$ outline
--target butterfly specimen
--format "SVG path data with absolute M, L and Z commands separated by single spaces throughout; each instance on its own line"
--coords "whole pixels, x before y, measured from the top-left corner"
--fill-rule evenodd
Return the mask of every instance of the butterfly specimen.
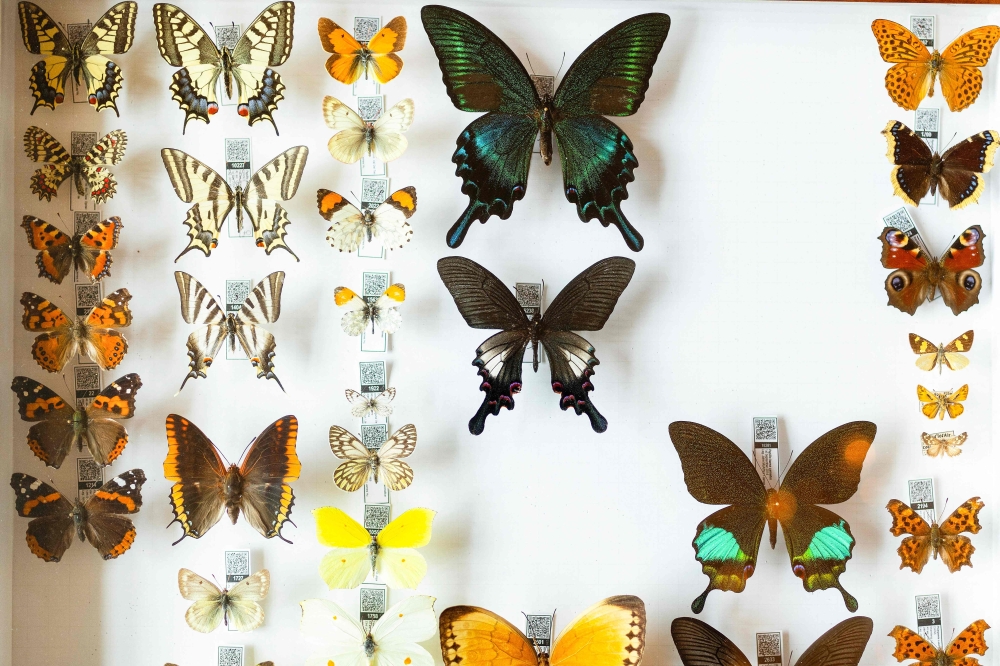
M 51 302 L 34 293 L 24 292 L 20 301 L 24 309 L 22 324 L 26 331 L 39 332 L 32 346 L 32 356 L 41 367 L 50 372 L 58 372 L 78 353 L 88 358 L 105 370 L 113 369 L 119 365 L 128 349 L 127 339 L 116 329 L 129 326 L 133 317 L 127 305 L 132 295 L 124 288 L 112 293 L 91 309 L 87 315 L 71 319 Z
M 705 518 L 699 525 L 692 544 L 696 557 L 710 581 L 706 590 L 691 603 L 692 612 L 701 613 L 707 596 L 714 589 L 743 592 L 748 577 L 753 575 L 763 530 L 767 525 L 772 549 L 777 542 L 777 523 L 781 525 L 793 573 L 801 579 L 807 592 L 834 588 L 841 592 L 846 606 L 852 613 L 858 609 L 858 601 L 842 587 L 838 577 L 845 571 L 855 543 L 847 520 L 818 504 L 837 504 L 847 501 L 857 490 L 866 454 L 875 437 L 876 424 L 865 421 L 852 422 L 837 427 L 818 438 L 800 454 L 787 470 L 778 488 L 767 488 L 753 464 L 732 441 L 716 431 L 696 423 L 679 421 L 669 424 L 669 434 L 681 460 L 686 485 L 692 496 L 701 503 L 729 505 Z
M 178 586 L 182 597 L 186 600 L 194 602 L 185 613 L 185 620 L 193 630 L 203 633 L 210 633 L 224 623 L 227 628 L 231 625 L 241 632 L 251 631 L 261 626 L 264 620 L 264 613 L 259 603 L 268 593 L 270 582 L 269 570 L 261 570 L 241 580 L 231 589 L 220 589 L 218 585 L 183 567 L 178 573 Z
M 439 626 L 442 655 L 445 666 L 488 666 L 502 663 L 520 666 L 634 666 L 640 663 L 645 645 L 646 616 L 644 603 L 637 596 L 621 595 L 603 600 L 586 610 L 561 632 L 550 651 L 544 650 L 537 655 L 534 641 L 526 637 L 517 627 L 490 611 L 475 606 L 452 606 L 441 613 Z M 507 658 L 502 662 L 492 656 L 500 654 Z
M 570 67 L 554 95 L 541 98 L 526 70 L 510 48 L 497 36 L 473 18 L 455 9 L 433 5 L 421 8 L 422 22 L 438 58 L 448 95 L 458 110 L 487 113 L 473 121 L 460 135 L 452 159 L 463 182 L 461 191 L 471 199 L 467 208 L 446 235 L 449 247 L 459 247 L 474 220 L 485 223 L 493 214 L 504 220 L 510 217 L 514 202 L 525 194 L 534 141 L 538 135 L 543 164 L 552 163 L 554 133 L 561 160 L 565 197 L 576 206 L 581 221 L 599 220 L 603 226 L 616 225 L 632 251 L 642 250 L 643 239 L 619 209 L 638 163 L 630 138 L 615 124 L 602 116 L 629 116 L 636 112 L 644 99 L 655 62 L 669 30 L 671 18 L 663 13 L 651 13 L 633 17 L 612 28 L 589 46 Z
M 359 392 L 349 389 L 345 390 L 345 397 L 351 405 L 352 403 L 351 414 L 357 418 L 364 418 L 368 416 L 381 416 L 386 417 L 392 414 L 392 406 L 391 404 L 397 391 L 391 387 L 376 396 L 369 397 Z
M 27 233 L 29 243 L 33 249 L 39 251 L 35 261 L 39 269 L 39 277 L 44 277 L 57 284 L 61 283 L 74 267 L 94 283 L 109 275 L 112 261 L 110 251 L 117 246 L 119 234 L 123 226 L 119 217 L 111 217 L 94 225 L 84 233 L 79 233 L 69 236 L 53 225 L 33 216 L 24 215 L 21 226 Z
M 331 246 L 342 252 L 355 252 L 364 241 L 370 243 L 375 239 L 390 250 L 408 243 L 413 232 L 407 221 L 416 211 L 417 200 L 415 187 L 406 187 L 395 192 L 383 203 L 374 209 L 360 210 L 335 192 L 323 189 L 317 191 L 318 210 L 324 219 L 333 222 L 327 233 L 327 240 Z
M 350 336 L 359 336 L 370 323 L 373 335 L 376 328 L 387 334 L 392 334 L 402 325 L 402 319 L 397 307 L 405 301 L 405 288 L 403 284 L 397 283 L 391 285 L 371 304 L 348 288 L 340 286 L 335 289 L 334 297 L 336 305 L 347 309 L 341 320 L 342 329 Z
M 353 492 L 361 489 L 370 477 L 377 483 L 381 480 L 389 489 L 398 491 L 409 487 L 413 479 L 413 469 L 401 459 L 410 456 L 414 450 L 417 443 L 417 432 L 415 426 L 408 424 L 396 431 L 376 450 L 369 450 L 360 440 L 340 426 L 330 426 L 329 437 L 331 449 L 336 457 L 347 462 L 340 464 L 335 471 L 333 477 L 335 484 L 344 491 Z
M 967 383 L 955 391 L 945 391 L 941 392 L 929 390 L 921 385 L 917 385 L 917 396 L 921 403 L 921 412 L 929 419 L 938 418 L 943 420 L 946 412 L 950 418 L 956 418 L 964 412 L 964 405 L 960 404 L 967 399 L 969 391 Z
M 26 539 L 30 552 L 47 562 L 58 562 L 72 543 L 74 533 L 81 541 L 88 540 L 105 560 L 114 559 L 126 552 L 134 542 L 136 530 L 128 514 L 136 514 L 142 505 L 141 488 L 146 479 L 143 469 L 132 469 L 108 481 L 83 503 L 77 499 L 72 502 L 53 487 L 27 474 L 13 473 L 10 483 L 15 492 L 15 507 L 19 516 L 33 519 L 28 524 Z
M 429 639 L 435 635 L 437 626 L 433 605 L 436 598 L 423 595 L 413 595 L 394 605 L 366 631 L 352 615 L 335 603 L 324 599 L 313 599 L 302 601 L 301 631 L 308 637 L 323 644 L 305 663 L 309 666 L 328 666 L 332 664 L 351 666 L 432 666 L 434 662 L 430 654 L 418 643 Z
M 499 415 L 501 407 L 514 409 L 513 395 L 520 391 L 523 356 L 530 343 L 533 356 L 533 368 L 536 373 L 539 365 L 538 345 L 543 346 L 549 358 L 553 391 L 561 394 L 559 405 L 563 411 L 572 406 L 577 415 L 586 413 L 595 432 L 605 432 L 608 423 L 589 399 L 588 393 L 595 388 L 590 379 L 598 362 L 593 345 L 572 331 L 600 331 L 613 311 L 620 296 L 631 280 L 635 267 L 633 260 L 620 257 L 607 258 L 592 265 L 569 282 L 552 302 L 543 317 L 537 309 L 530 320 L 511 292 L 496 276 L 480 265 L 464 257 L 445 257 L 438 261 L 438 272 L 466 322 L 472 328 L 503 329 L 479 345 L 473 363 L 483 380 L 479 389 L 486 393 L 483 403 L 469 423 L 470 432 L 477 435 L 483 432 L 487 415 Z
M 323 100 L 323 115 L 327 126 L 336 131 L 328 142 L 328 150 L 335 159 L 345 163 L 355 163 L 366 156 L 372 156 L 382 162 L 388 162 L 399 158 L 407 148 L 408 142 L 403 134 L 408 130 L 412 122 L 414 113 L 414 102 L 410 99 L 405 99 L 399 102 L 372 122 L 365 121 L 358 113 L 342 102 L 331 96 L 326 96 Z
M 184 220 L 190 239 L 186 247 L 174 261 L 193 249 L 198 249 L 208 256 L 217 245 L 221 227 L 231 211 L 235 210 L 238 231 L 242 231 L 244 213 L 248 216 L 253 228 L 255 244 L 269 254 L 277 247 L 285 249 L 298 261 L 297 257 L 285 243 L 286 227 L 290 222 L 286 211 L 279 202 L 291 199 L 296 193 L 308 155 L 306 146 L 297 146 L 283 152 L 259 169 L 244 186 L 237 186 L 235 190 L 215 171 L 195 158 L 177 149 L 162 148 L 161 157 L 177 196 L 186 203 L 194 203 Z
M 28 431 L 27 440 L 29 448 L 36 457 L 50 467 L 59 468 L 74 445 L 81 452 L 85 444 L 96 464 L 103 466 L 108 465 L 120 456 L 128 442 L 128 432 L 118 420 L 130 418 L 135 414 L 135 394 L 142 385 L 139 375 L 132 373 L 114 380 L 84 408 L 79 408 L 75 402 L 67 402 L 51 389 L 32 379 L 22 376 L 15 376 L 10 388 L 18 398 L 18 411 L 22 420 L 34 423 Z
M 34 3 L 23 1 L 18 3 L 21 32 L 24 44 L 29 53 L 46 56 L 31 68 L 30 88 L 35 101 L 31 114 L 40 106 L 53 108 L 64 102 L 66 85 L 71 76 L 76 85 L 86 85 L 88 101 L 98 111 L 111 107 L 119 116 L 116 101 L 123 79 L 119 66 L 105 56 L 127 53 L 134 39 L 137 3 L 130 1 L 117 3 L 104 14 L 82 39 L 72 40 L 47 13 Z
M 978 200 L 985 188 L 985 180 L 980 176 L 991 170 L 1000 135 L 996 130 L 987 130 L 963 140 L 940 155 L 932 151 L 922 139 L 900 121 L 890 121 L 882 132 L 886 138 L 888 146 L 887 157 L 893 166 L 890 177 L 895 194 L 912 206 L 916 206 L 929 193 L 933 197 L 939 188 L 952 209 L 962 209 Z
M 122 130 L 114 130 L 95 143 L 86 154 L 71 156 L 55 138 L 43 129 L 31 125 L 26 131 L 23 138 L 25 152 L 32 161 L 46 163 L 34 172 L 30 180 L 31 191 L 47 201 L 56 196 L 59 186 L 71 177 L 79 197 L 91 197 L 97 203 L 104 203 L 115 195 L 118 182 L 106 166 L 118 164 L 123 157 L 127 143 L 126 133 Z
M 284 392 L 283 386 L 272 370 L 276 344 L 273 335 L 261 326 L 262 322 L 275 323 L 280 315 L 280 298 L 285 273 L 281 271 L 272 273 L 259 282 L 247 298 L 238 312 L 225 312 L 205 287 L 189 274 L 177 270 L 175 277 L 180 297 L 181 311 L 184 322 L 200 326 L 188 336 L 187 344 L 190 370 L 181 384 L 180 392 L 189 379 L 204 377 L 225 342 L 229 342 L 229 349 L 234 351 L 238 344 L 257 371 L 257 378 L 274 379 Z
M 166 417 L 168 452 L 163 466 L 166 479 L 175 482 L 169 495 L 176 522 L 182 526 L 184 533 L 173 545 L 187 537 L 200 538 L 218 522 L 226 512 L 234 526 L 241 512 L 252 527 L 266 538 L 277 537 L 289 543 L 281 534 L 285 521 L 289 521 L 294 495 L 289 483 L 298 479 L 301 467 L 296 451 L 298 423 L 294 416 L 285 416 L 272 423 L 251 442 L 239 466 L 227 462 L 218 449 L 193 423 L 175 413 Z
M 930 457 L 939 457 L 946 454 L 949 457 L 954 457 L 960 455 L 962 451 L 961 447 L 968 438 L 968 433 L 962 433 L 956 436 L 945 437 L 937 435 L 931 435 L 927 433 L 922 433 L 921 437 L 925 453 Z
M 431 524 L 436 512 L 425 508 L 416 508 L 406 511 L 387 524 L 373 537 L 367 529 L 341 510 L 334 507 L 323 507 L 312 511 L 316 521 L 318 542 L 333 549 L 323 557 L 319 569 L 321 576 L 330 589 L 352 589 L 358 587 L 372 571 L 391 588 L 415 589 L 426 573 L 427 566 L 424 558 L 416 549 L 429 543 L 431 538 Z
M 961 370 L 969 364 L 969 360 L 962 352 L 970 352 L 974 339 L 974 330 L 969 330 L 947 344 L 935 345 L 924 338 L 912 333 L 909 334 L 909 340 L 912 351 L 919 356 L 916 361 L 917 368 L 930 372 L 937 365 L 940 374 L 945 366 L 952 370 Z
M 912 316 L 923 302 L 933 300 L 938 289 L 945 304 L 957 315 L 967 310 L 978 302 L 983 279 L 975 269 L 983 265 L 984 257 L 982 241 L 985 236 L 979 224 L 964 230 L 940 258 L 932 256 L 918 235 L 910 235 L 896 228 L 885 227 L 879 237 L 882 244 L 881 264 L 885 268 L 894 270 L 885 279 L 885 289 L 889 299 L 888 304 Z
M 933 97 L 935 79 L 940 75 L 941 89 L 951 111 L 961 111 L 975 103 L 982 89 L 983 75 L 979 68 L 986 66 L 993 48 L 1000 37 L 1000 26 L 984 26 L 965 33 L 954 41 L 941 53 L 935 49 L 932 54 L 916 35 L 900 24 L 882 18 L 873 22 L 872 27 L 883 61 L 895 64 L 886 72 L 885 85 L 890 97 L 899 107 L 915 111 L 925 96 Z
M 403 64 L 401 59 L 396 53 L 404 48 L 407 30 L 405 17 L 397 16 L 386 25 L 363 46 L 351 34 L 330 19 L 320 18 L 318 22 L 318 31 L 321 44 L 325 51 L 332 54 L 328 59 L 325 66 L 328 73 L 335 79 L 346 84 L 352 84 L 364 76 L 366 80 L 370 76 L 384 84 L 395 78 L 401 71 Z
M 979 666 L 979 661 L 971 654 L 984 655 L 988 648 L 984 634 L 991 627 L 982 618 L 971 624 L 955 637 L 945 649 L 938 649 L 917 633 L 900 625 L 896 625 L 888 635 L 896 640 L 896 646 L 893 655 L 899 662 L 909 659 L 914 659 L 924 666 L 943 664 L 958 666 Z
M 930 525 L 911 507 L 896 499 L 891 500 L 886 507 L 892 517 L 891 532 L 893 536 L 908 534 L 902 541 L 897 551 L 901 559 L 900 569 L 907 567 L 919 575 L 932 554 L 935 560 L 940 556 L 943 562 L 953 574 L 963 566 L 972 567 L 971 556 L 976 551 L 969 538 L 962 535 L 963 531 L 976 535 L 981 529 L 977 513 L 985 506 L 979 497 L 974 497 L 961 504 L 940 526 L 936 520 Z
M 227 98 L 234 99 L 233 90 L 235 85 L 238 115 L 247 118 L 250 127 L 262 119 L 271 122 L 277 132 L 272 113 L 283 96 L 284 85 L 273 68 L 284 63 L 290 54 L 293 39 L 294 3 L 290 1 L 274 2 L 257 16 L 231 50 L 226 45 L 220 50 L 197 22 L 176 6 L 164 3 L 154 4 L 153 13 L 159 51 L 164 60 L 173 67 L 182 67 L 173 74 L 170 90 L 185 114 L 184 131 L 188 121 L 193 118 L 208 122 L 219 109 L 216 93 L 217 82 L 221 76 Z
M 671 622 L 671 634 L 683 666 L 751 666 L 751 662 L 735 644 L 713 627 L 695 618 L 679 617 Z M 813 642 L 796 661 L 794 666 L 857 666 L 869 641 L 873 628 L 872 619 L 861 616 L 847 619 L 837 624 Z

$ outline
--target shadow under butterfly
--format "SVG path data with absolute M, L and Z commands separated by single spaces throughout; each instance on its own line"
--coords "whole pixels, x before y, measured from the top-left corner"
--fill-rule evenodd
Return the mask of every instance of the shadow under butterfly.
M 575 277 L 556 297 L 543 316 L 537 309 L 530 320 L 509 289 L 492 273 L 475 262 L 462 257 L 446 257 L 438 261 L 438 273 L 451 294 L 460 312 L 470 327 L 502 330 L 479 345 L 474 363 L 483 379 L 479 389 L 487 394 L 481 406 L 469 423 L 469 431 L 475 435 L 482 434 L 488 414 L 498 415 L 502 407 L 514 409 L 513 395 L 520 391 L 523 357 L 530 343 L 533 356 L 532 368 L 537 372 L 539 364 L 538 346 L 542 346 L 548 354 L 553 391 L 561 394 L 560 406 L 564 411 L 572 406 L 577 415 L 586 413 L 595 432 L 605 432 L 608 424 L 590 400 L 588 394 L 594 387 L 590 379 L 598 362 L 593 345 L 572 331 L 595 331 L 603 328 L 635 270 L 635 261 L 621 257 L 610 257 L 597 262 Z

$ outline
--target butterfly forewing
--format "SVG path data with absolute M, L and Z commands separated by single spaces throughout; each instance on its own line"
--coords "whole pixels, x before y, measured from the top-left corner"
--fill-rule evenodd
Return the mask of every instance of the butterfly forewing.
M 282 247 L 299 260 L 283 240 L 287 232 L 285 228 L 289 223 L 286 210 L 277 202 L 290 200 L 295 195 L 309 154 L 306 146 L 296 146 L 285 151 L 266 164 L 254 174 L 247 185 L 244 207 L 252 222 L 256 245 L 264 249 L 267 255 L 277 247 Z
M 508 666 L 538 666 L 538 657 L 532 643 L 519 629 L 491 611 L 473 606 L 454 606 L 443 610 L 439 620 L 439 632 L 443 661 L 446 666 L 472 666 L 489 663 L 488 658 L 480 655 L 493 653 L 503 655 Z
M 687 617 L 678 617 L 672 621 L 670 630 L 672 639 L 681 659 L 683 666 L 751 666 L 750 662 L 740 649 L 725 636 L 709 624 L 695 618 Z
M 601 330 L 614 309 L 620 296 L 631 280 L 635 269 L 635 262 L 629 259 L 620 257 L 610 257 L 596 263 L 571 280 L 556 297 L 546 311 L 542 321 L 548 329 L 564 331 L 582 330 L 589 331 Z
M 492 273 L 474 261 L 461 257 L 447 257 L 438 261 L 437 267 L 440 277 L 451 294 L 460 312 L 470 327 L 484 329 L 502 329 L 508 331 L 526 328 L 529 320 L 509 288 Z

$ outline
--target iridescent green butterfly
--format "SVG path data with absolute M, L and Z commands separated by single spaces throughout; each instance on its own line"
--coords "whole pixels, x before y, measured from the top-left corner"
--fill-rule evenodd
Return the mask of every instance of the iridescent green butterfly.
M 655 62 L 669 31 L 670 17 L 661 13 L 642 14 L 622 22 L 591 44 L 569 69 L 555 93 L 540 95 L 523 65 L 507 45 L 482 24 L 458 10 L 432 5 L 421 8 L 422 22 L 437 55 L 449 96 L 458 110 L 487 113 L 473 121 L 459 137 L 452 161 L 458 165 L 456 175 L 463 178 L 462 191 L 471 198 L 468 207 L 446 236 L 449 247 L 459 247 L 473 221 L 485 222 L 492 216 L 509 219 L 514 202 L 524 197 L 535 136 L 540 135 L 540 150 L 544 164 L 551 164 L 554 133 L 560 154 L 566 198 L 575 205 L 581 221 L 599 220 L 603 226 L 616 225 L 631 250 L 640 251 L 644 240 L 623 215 L 619 205 L 628 195 L 626 188 L 638 164 L 630 139 L 617 125 L 602 116 L 627 116 L 635 113 L 643 101 Z
M 839 578 L 851 557 L 855 541 L 847 520 L 817 504 L 839 504 L 849 499 L 857 490 L 865 457 L 876 433 L 876 425 L 864 420 L 842 425 L 821 436 L 802 452 L 788 469 L 778 488 L 767 488 L 753 464 L 732 441 L 714 430 L 693 422 L 674 422 L 669 427 L 670 437 L 680 457 L 687 489 L 701 503 L 731 505 L 710 515 L 700 523 L 692 544 L 703 571 L 710 579 L 708 588 L 691 603 L 692 612 L 701 613 L 708 593 L 715 589 L 741 593 L 754 570 L 765 523 L 769 529 L 770 544 L 773 550 L 777 539 L 777 523 L 781 525 L 793 572 L 808 592 L 835 588 L 842 593 L 846 607 L 853 613 L 858 607 L 857 600 L 840 585 Z

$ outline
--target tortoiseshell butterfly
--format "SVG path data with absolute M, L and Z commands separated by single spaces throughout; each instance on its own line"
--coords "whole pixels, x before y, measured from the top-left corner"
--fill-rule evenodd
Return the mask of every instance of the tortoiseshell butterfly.
M 950 666 L 979 666 L 979 661 L 970 655 L 984 655 L 988 648 L 984 634 L 990 627 L 982 618 L 971 624 L 955 637 L 945 649 L 938 649 L 917 633 L 901 625 L 896 625 L 888 635 L 896 640 L 896 646 L 893 655 L 899 662 L 909 659 L 916 659 L 920 666 L 935 666 L 946 663 Z
M 908 534 L 902 541 L 897 551 L 901 559 L 900 569 L 907 567 L 919 575 L 932 554 L 935 561 L 940 555 L 943 562 L 953 574 L 963 566 L 972 567 L 971 556 L 976 551 L 970 539 L 961 533 L 966 532 L 977 535 L 981 528 L 977 513 L 985 506 L 979 497 L 973 497 L 962 504 L 940 525 L 936 520 L 930 525 L 912 508 L 899 500 L 891 499 L 886 508 L 892 517 L 891 534 L 897 536 Z
M 69 317 L 50 301 L 34 293 L 24 292 L 20 301 L 24 308 L 22 323 L 25 330 L 38 333 L 32 346 L 32 356 L 40 366 L 49 372 L 58 372 L 79 352 L 106 370 L 113 369 L 120 364 L 128 350 L 127 340 L 118 329 L 131 325 L 132 315 L 128 306 L 131 296 L 127 289 L 122 288 L 112 293 L 91 309 L 86 316 Z
M 85 232 L 71 235 L 64 233 L 52 224 L 33 216 L 24 215 L 21 226 L 26 230 L 30 246 L 38 252 L 35 263 L 39 269 L 39 277 L 44 277 L 57 284 L 61 283 L 74 267 L 93 283 L 110 275 L 111 256 L 110 251 L 117 246 L 119 234 L 123 226 L 120 218 L 116 216 L 100 221 Z

